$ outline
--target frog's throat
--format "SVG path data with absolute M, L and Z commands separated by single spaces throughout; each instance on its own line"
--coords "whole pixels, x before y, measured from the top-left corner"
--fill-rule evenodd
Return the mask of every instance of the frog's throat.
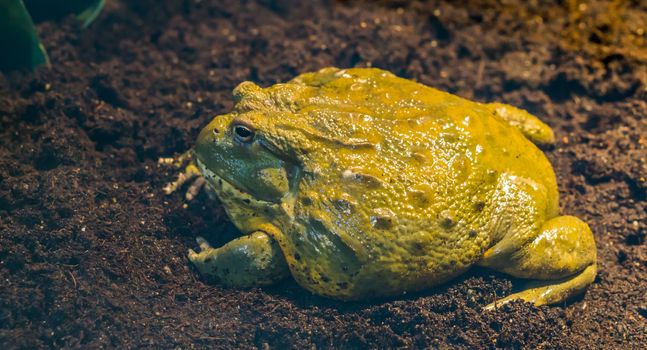
M 201 173 L 205 178 L 210 187 L 224 204 L 228 204 L 234 201 L 240 202 L 255 207 L 260 207 L 269 206 L 275 204 L 271 202 L 258 199 L 249 193 L 242 190 L 237 187 L 220 175 L 206 167 L 200 160 L 196 158 L 196 163 Z

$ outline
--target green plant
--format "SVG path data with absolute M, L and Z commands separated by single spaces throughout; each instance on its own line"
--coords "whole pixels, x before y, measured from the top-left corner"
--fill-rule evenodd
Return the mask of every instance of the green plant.
M 32 70 L 41 65 L 48 65 L 49 62 L 46 51 L 39 38 L 33 21 L 39 22 L 54 19 L 59 19 L 68 15 L 74 13 L 82 23 L 84 27 L 89 25 L 93 21 L 103 8 L 105 0 L 71 0 L 65 1 L 43 0 L 0 0 L 0 53 L 0 70 L 4 71 L 15 70 Z

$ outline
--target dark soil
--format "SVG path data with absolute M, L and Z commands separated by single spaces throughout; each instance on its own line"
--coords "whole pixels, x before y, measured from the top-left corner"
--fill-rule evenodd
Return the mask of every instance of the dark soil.
M 0 74 L 0 348 L 286 348 L 371 348 L 404 347 L 460 348 L 643 349 L 647 346 L 646 152 L 647 134 L 647 6 L 644 1 L 592 1 L 582 6 L 571 0 L 547 5 L 545 1 L 359 2 L 305 1 L 112 1 L 90 29 L 82 30 L 72 18 L 38 25 L 53 65 L 34 74 Z M 202 194 L 186 207 L 182 192 L 166 197 L 160 189 L 175 176 L 175 170 L 159 168 L 156 159 L 187 151 L 205 122 L 232 107 L 231 89 L 240 82 L 248 79 L 266 85 L 290 79 L 296 74 L 329 66 L 371 66 L 388 69 L 399 75 L 479 101 L 501 101 L 526 108 L 553 126 L 560 141 L 548 154 L 559 177 L 562 211 L 588 221 L 597 240 L 600 273 L 585 295 L 569 304 L 536 308 L 518 301 L 495 312 L 484 313 L 479 308 L 523 283 L 485 269 L 475 269 L 456 281 L 408 298 L 367 303 L 344 303 L 313 296 L 290 281 L 270 288 L 247 291 L 229 290 L 201 281 L 186 259 L 186 252 L 199 234 L 222 244 L 235 235 L 217 202 Z

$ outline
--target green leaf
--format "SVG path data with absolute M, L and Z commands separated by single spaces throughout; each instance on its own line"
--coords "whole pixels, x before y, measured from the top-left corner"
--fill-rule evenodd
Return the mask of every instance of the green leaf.
M 94 1 L 85 1 L 89 4 L 82 12 L 78 13 L 77 18 L 82 22 L 84 27 L 87 27 L 99 14 L 103 8 L 106 0 L 96 0 Z
M 45 64 L 49 65 L 49 61 L 45 50 L 38 37 L 32 19 L 37 22 L 60 19 L 74 12 L 85 28 L 98 16 L 105 4 L 105 0 L 68 0 L 64 1 L 50 0 L 0 0 L 0 71 L 24 69 L 32 70 L 41 65 Z
M 24 69 L 32 70 L 37 67 L 44 64 L 49 65 L 49 61 L 45 50 L 38 37 L 33 23 L 22 1 L 20 0 L 0 0 L 0 53 L 0 70 L 4 71 Z
M 105 4 L 105 0 L 68 0 L 64 1 L 50 0 L 23 0 L 30 14 L 36 23 L 48 20 L 55 20 L 60 19 L 72 13 L 76 14 L 78 19 L 87 27 L 97 16 L 100 12 Z

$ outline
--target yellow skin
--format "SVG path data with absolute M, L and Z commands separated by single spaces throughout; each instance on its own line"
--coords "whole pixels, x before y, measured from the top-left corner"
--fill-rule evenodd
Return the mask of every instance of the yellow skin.
M 555 140 L 551 129 L 531 114 L 506 104 L 480 104 L 401 78 L 381 69 L 327 69 L 301 75 L 286 83 L 263 88 L 246 81 L 233 91 L 237 103 L 231 113 L 216 117 L 200 133 L 189 170 L 196 171 L 195 165 L 221 200 L 231 220 L 246 235 L 214 250 L 201 239 L 201 253 L 190 251 L 189 258 L 203 274 L 229 286 L 248 287 L 270 284 L 290 274 L 306 289 L 320 295 L 346 300 L 398 295 L 431 287 L 457 276 L 475 264 L 534 281 L 524 290 L 497 301 L 496 305 L 518 298 L 539 305 L 557 303 L 584 291 L 596 275 L 596 247 L 590 230 L 584 222 L 572 216 L 559 216 L 556 179 L 549 161 L 535 144 L 550 144 Z

